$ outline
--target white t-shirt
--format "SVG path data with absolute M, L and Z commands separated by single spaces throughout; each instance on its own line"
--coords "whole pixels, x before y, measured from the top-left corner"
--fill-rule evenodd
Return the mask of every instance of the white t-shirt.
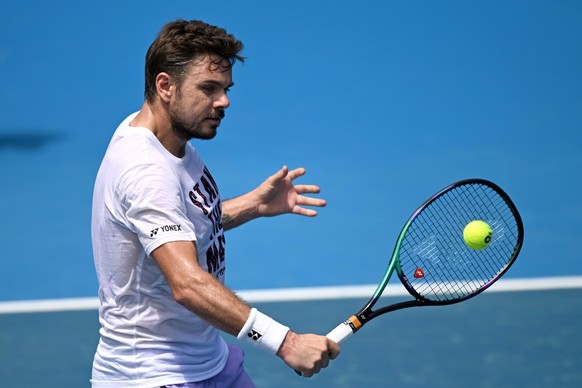
M 92 216 L 92 236 L 94 256 L 99 285 L 101 336 L 93 364 L 92 381 L 93 387 L 148 387 L 205 380 L 219 373 L 224 367 L 228 354 L 228 348 L 216 329 L 176 302 L 159 267 L 150 255 L 153 250 L 165 243 L 173 241 L 196 241 L 199 265 L 220 280 L 224 282 L 224 233 L 221 221 L 221 202 L 217 185 L 195 149 L 188 142 L 184 158 L 177 158 L 165 149 L 149 129 L 128 126 L 137 113 L 133 113 L 119 126 L 110 143 L 98 173 L 94 190 Z

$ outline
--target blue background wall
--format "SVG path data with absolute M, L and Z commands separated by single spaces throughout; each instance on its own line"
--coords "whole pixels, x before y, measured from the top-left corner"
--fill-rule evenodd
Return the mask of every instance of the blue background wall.
M 227 198 L 251 189 L 282 165 L 307 167 L 308 175 L 300 181 L 319 184 L 329 204 L 315 220 L 289 216 L 257 221 L 228 233 L 227 282 L 236 289 L 376 283 L 403 222 L 424 199 L 453 180 L 479 176 L 499 183 L 512 197 L 524 217 L 526 237 L 521 256 L 508 277 L 582 275 L 578 234 L 582 208 L 582 71 L 582 3 L 575 1 L 381 1 L 205 2 L 187 1 L 61 2 L 57 4 L 35 1 L 4 2 L 0 7 L 0 221 L 0 300 L 95 296 L 97 289 L 90 244 L 90 208 L 93 180 L 111 134 L 122 118 L 141 107 L 143 90 L 143 62 L 147 48 L 163 24 L 176 18 L 196 18 L 225 27 L 246 43 L 247 63 L 235 66 L 231 107 L 215 141 L 194 144 L 206 159 Z

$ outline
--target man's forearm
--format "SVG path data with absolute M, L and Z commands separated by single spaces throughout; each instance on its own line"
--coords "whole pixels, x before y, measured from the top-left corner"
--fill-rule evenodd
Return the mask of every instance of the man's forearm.
M 224 201 L 222 205 L 222 222 L 224 230 L 232 229 L 249 221 L 259 217 L 256 201 L 252 200 L 252 194 L 248 193 L 238 197 Z
M 178 302 L 214 326 L 221 330 L 234 336 L 238 335 L 250 312 L 250 306 L 209 274 L 200 270 L 196 280 L 192 281 L 188 287 L 184 287 L 181 292 L 175 295 Z
M 235 294 L 205 270 L 198 265 L 196 243 L 188 241 L 173 241 L 162 245 L 152 252 L 152 257 L 156 260 L 166 279 L 176 301 L 209 323 L 225 332 L 237 336 L 248 318 L 251 308 Z

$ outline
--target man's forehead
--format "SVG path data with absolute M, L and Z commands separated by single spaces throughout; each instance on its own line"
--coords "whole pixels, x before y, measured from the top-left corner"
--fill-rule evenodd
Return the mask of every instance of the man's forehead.
M 207 55 L 199 59 L 195 59 L 189 66 L 186 71 L 186 76 L 195 82 L 211 82 L 218 83 L 226 87 L 230 87 L 232 84 L 232 67 L 228 61 L 222 60 L 217 56 L 213 58 Z
M 205 72 L 205 71 L 222 73 L 227 72 L 231 72 L 232 68 L 232 64 L 228 59 L 221 57 L 217 55 L 210 55 L 206 54 L 193 60 L 191 66 L 195 71 L 200 72 Z

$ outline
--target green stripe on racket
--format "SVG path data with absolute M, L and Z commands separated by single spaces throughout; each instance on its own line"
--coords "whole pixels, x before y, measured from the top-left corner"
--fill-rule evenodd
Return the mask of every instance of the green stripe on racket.
M 446 305 L 461 302 L 481 293 L 504 275 L 517 258 L 523 242 L 523 223 L 517 209 L 507 194 L 497 184 L 481 179 L 470 179 L 453 183 L 432 196 L 415 211 L 405 224 L 396 242 L 394 250 L 385 273 L 373 295 L 364 307 L 330 332 L 327 337 L 339 343 L 356 332 L 369 321 L 383 314 L 408 307 Z M 403 285 L 414 299 L 381 307 L 375 307 L 395 270 Z M 466 242 L 464 235 L 465 226 L 476 220 L 484 222 Z M 472 241 L 471 237 L 481 237 L 483 241 Z

